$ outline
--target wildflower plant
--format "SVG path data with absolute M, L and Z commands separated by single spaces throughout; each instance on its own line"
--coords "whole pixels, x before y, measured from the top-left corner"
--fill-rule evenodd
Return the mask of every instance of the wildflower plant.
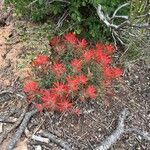
M 24 85 L 24 91 L 27 95 L 29 102 L 35 101 L 33 102 L 39 111 L 43 111 L 45 109 L 62 112 L 73 112 L 79 115 L 80 113 L 80 109 L 74 106 L 78 100 L 79 101 L 84 102 L 88 100 L 94 100 L 98 98 L 104 89 L 111 85 L 112 81 L 120 76 L 123 72 L 117 67 L 112 67 L 112 60 L 111 56 L 113 53 L 113 45 L 109 44 L 96 43 L 92 48 L 85 39 L 78 39 L 76 35 L 72 33 L 68 33 L 63 36 L 56 36 L 51 39 L 49 44 L 52 50 L 52 54 L 48 56 L 49 55 L 40 54 L 32 61 L 32 65 L 36 78 L 37 76 L 37 81 L 30 81 Z

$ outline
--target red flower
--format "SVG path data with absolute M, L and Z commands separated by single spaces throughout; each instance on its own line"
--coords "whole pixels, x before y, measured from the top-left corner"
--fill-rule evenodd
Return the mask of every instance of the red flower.
M 65 101 L 59 103 L 58 105 L 59 109 L 61 112 L 66 111 L 71 111 L 72 107 L 73 109 L 73 105 L 69 100 L 65 100 Z
M 109 78 L 107 79 L 111 79 L 120 77 L 120 76 L 122 73 L 121 69 L 117 68 L 118 67 L 111 68 L 108 66 L 103 68 L 104 77 Z
M 91 85 L 92 86 L 88 86 L 85 92 L 89 98 L 90 97 L 91 99 L 95 99 L 96 97 L 97 96 L 95 87 Z
M 41 99 L 44 103 L 43 102 L 43 107 L 48 108 L 50 108 L 54 110 L 57 109 L 57 101 L 58 95 L 55 94 L 51 92 L 51 88 L 50 90 L 46 90 L 42 93 L 43 95 L 41 98 Z
M 50 45 L 53 46 L 57 46 L 59 44 L 60 40 L 60 38 L 56 36 L 54 37 L 50 40 Z
M 84 60 L 87 62 L 91 61 L 91 60 L 94 56 L 94 51 L 92 50 L 88 51 L 85 51 L 83 55 Z
M 80 40 L 82 41 L 78 41 L 79 46 L 83 49 L 86 48 L 87 42 L 85 39 Z
M 105 66 L 109 64 L 110 64 L 111 60 L 110 57 L 104 54 L 103 54 L 101 58 L 101 63 Z
M 110 44 L 106 44 L 108 45 L 105 45 L 106 51 L 109 53 L 107 54 L 112 54 L 113 52 L 113 46 Z
M 96 50 L 101 51 L 99 52 L 103 52 L 104 48 L 104 45 L 101 43 L 96 43 Z
M 102 52 L 103 51 L 97 50 L 93 53 L 95 54 L 95 58 L 96 62 L 101 62 L 102 54 L 103 56 Z
M 77 43 L 77 36 L 76 38 L 75 34 L 71 33 L 68 33 L 64 35 L 65 40 L 66 40 L 73 45 Z
M 63 96 L 61 95 L 68 92 L 68 89 L 66 85 L 62 83 L 58 82 L 55 82 L 54 84 L 54 88 L 52 90 L 53 92 L 61 96 Z
M 74 70 L 74 71 L 78 72 L 81 71 L 82 67 L 82 63 L 81 60 L 75 59 L 74 58 L 71 62 L 71 65 Z
M 57 97 L 58 96 L 50 92 L 50 90 L 46 90 L 42 92 L 42 95 L 41 100 L 44 102 L 56 101 Z
M 111 61 L 110 57 L 105 54 L 103 54 L 100 50 L 96 50 L 95 53 L 95 59 L 97 63 L 101 63 L 105 66 L 109 64 Z
M 41 104 L 35 104 L 35 106 L 39 112 L 42 112 L 43 110 L 43 105 Z
M 78 116 L 80 116 L 81 112 L 82 111 L 78 108 L 77 107 L 74 111 L 74 113 Z
M 30 92 L 36 92 L 38 89 L 38 83 L 33 81 L 31 81 L 27 83 L 24 85 L 23 91 L 27 93 Z
M 48 61 L 48 56 L 44 55 L 38 55 L 36 59 L 34 59 L 32 63 L 34 67 L 35 66 L 38 66 L 46 64 Z
M 86 84 L 88 80 L 86 76 L 82 74 L 78 76 L 79 80 L 78 78 L 79 82 L 79 83 L 84 84 Z
M 65 73 L 66 70 L 63 64 L 59 63 L 55 63 L 52 68 L 52 72 L 58 77 L 62 75 L 64 73 Z
M 104 78 L 108 78 L 106 79 L 111 78 L 112 78 L 112 69 L 108 66 L 104 66 L 106 67 L 103 67 Z
M 77 91 L 78 89 L 79 81 L 77 77 L 66 77 L 68 87 L 70 91 Z
M 112 69 L 112 73 L 114 78 L 117 78 L 121 76 L 123 72 L 122 71 L 120 68 L 115 67 L 113 68 Z

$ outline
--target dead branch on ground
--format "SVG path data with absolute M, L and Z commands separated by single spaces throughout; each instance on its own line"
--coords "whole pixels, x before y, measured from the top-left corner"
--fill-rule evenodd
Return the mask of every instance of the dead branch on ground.
M 95 149 L 96 150 L 107 150 L 115 143 L 116 143 L 117 140 L 120 139 L 121 135 L 123 134 L 125 130 L 124 126 L 124 122 L 128 114 L 128 112 L 126 108 L 125 110 L 123 110 L 119 116 L 118 126 L 117 127 L 115 131 L 102 142 L 100 146 Z
M 99 146 L 94 150 L 109 150 L 107 149 L 112 148 L 110 147 L 118 141 L 116 140 L 119 140 L 124 133 L 131 133 L 133 132 L 142 136 L 145 140 L 150 141 L 150 133 L 146 132 L 147 131 L 142 131 L 138 129 L 133 128 L 125 129 L 125 120 L 128 114 L 128 113 L 127 109 L 124 109 L 119 116 L 118 126 L 117 127 L 115 131 L 102 142 L 100 146 Z
M 46 137 L 51 141 L 62 147 L 63 149 L 67 150 L 71 150 L 71 149 L 66 142 L 65 142 L 61 139 L 59 139 L 54 135 L 50 133 L 42 131 L 40 134 L 44 137 Z
M 15 146 L 17 142 L 20 138 L 26 127 L 30 119 L 33 115 L 37 113 L 37 110 L 33 110 L 31 111 L 26 113 L 24 118 L 22 122 L 16 132 L 12 139 L 10 140 L 6 148 L 6 150 L 13 150 L 13 149 Z
M 9 133 L 17 127 L 18 127 L 24 117 L 25 114 L 27 110 L 28 106 L 23 110 L 23 111 L 21 115 L 17 121 L 10 129 L 3 132 L 0 137 L 0 145 L 7 136 L 8 134 Z

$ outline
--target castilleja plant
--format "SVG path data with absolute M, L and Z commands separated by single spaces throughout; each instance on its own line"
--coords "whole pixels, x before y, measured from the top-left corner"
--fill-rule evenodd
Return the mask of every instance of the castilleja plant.
M 112 61 L 111 56 L 113 53 L 113 45 L 109 44 L 96 43 L 94 47 L 89 47 L 88 42 L 84 39 L 79 40 L 74 33 L 68 33 L 63 36 L 59 37 L 58 36 L 54 37 L 50 40 L 50 45 L 52 52 L 50 56 L 42 54 L 39 54 L 32 62 L 33 69 L 38 80 L 34 81 L 27 82 L 24 86 L 23 90 L 27 95 L 29 102 L 35 101 L 33 102 L 39 111 L 43 111 L 45 109 L 62 112 L 73 112 L 79 115 L 81 110 L 75 106 L 77 101 L 85 102 L 88 100 L 93 100 L 97 99 L 104 89 L 111 85 L 112 81 L 120 76 L 123 72 L 117 67 L 111 67 Z

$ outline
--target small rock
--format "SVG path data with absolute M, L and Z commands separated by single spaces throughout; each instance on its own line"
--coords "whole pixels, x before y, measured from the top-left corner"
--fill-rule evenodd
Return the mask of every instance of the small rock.
M 3 123 L 0 123 L 0 133 L 4 132 L 3 131 Z
M 42 150 L 42 147 L 39 145 L 35 147 L 35 150 Z
M 143 138 L 139 135 L 138 137 L 140 141 L 142 139 Z

